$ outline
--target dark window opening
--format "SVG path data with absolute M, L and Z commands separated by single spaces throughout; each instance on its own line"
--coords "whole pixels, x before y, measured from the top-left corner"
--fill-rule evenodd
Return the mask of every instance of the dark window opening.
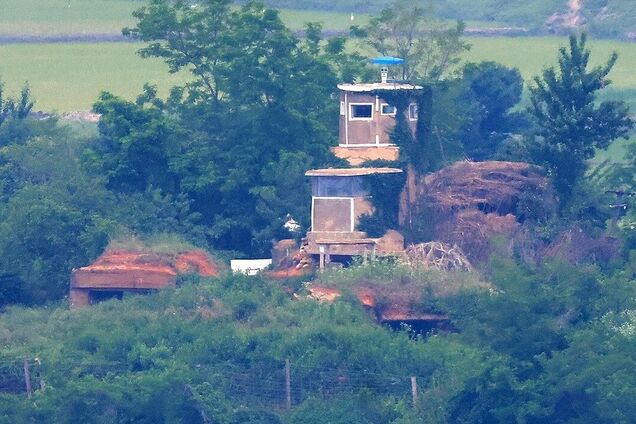
M 351 112 L 351 119 L 371 119 L 373 115 L 373 104 L 350 104 Z
M 409 119 L 412 120 L 417 120 L 418 118 L 418 105 L 415 103 L 411 103 L 409 106 Z
M 396 113 L 396 107 L 392 105 L 386 104 L 382 104 L 381 110 L 381 114 L 384 115 L 395 115 Z
M 364 197 L 368 195 L 368 191 L 364 188 L 363 177 L 359 176 L 352 177 L 332 176 L 326 177 L 312 177 L 312 194 L 316 197 Z
M 95 304 L 103 302 L 109 300 L 114 299 L 121 300 L 123 297 L 123 291 L 90 291 L 89 296 L 90 304 Z

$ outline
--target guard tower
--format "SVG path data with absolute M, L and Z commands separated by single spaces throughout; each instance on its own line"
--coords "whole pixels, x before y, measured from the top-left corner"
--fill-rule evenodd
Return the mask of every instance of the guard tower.
M 381 78 L 380 82 L 354 84 L 339 84 L 340 95 L 339 146 L 332 149 L 335 155 L 348 161 L 353 166 L 357 166 L 368 160 L 397 160 L 399 151 L 397 147 L 390 141 L 390 134 L 396 123 L 396 107 L 381 97 L 383 92 L 402 91 L 410 92 L 414 94 L 423 88 L 404 82 L 389 77 L 389 65 L 400 65 L 404 59 L 388 57 L 373 58 L 373 63 L 381 65 Z M 404 112 L 408 123 L 414 134 L 418 117 L 418 107 L 414 97 Z
M 359 167 L 364 161 L 381 159 L 393 161 L 398 159 L 399 148 L 390 141 L 390 134 L 396 123 L 396 108 L 382 97 L 387 93 L 396 90 L 413 93 L 413 100 L 403 112 L 411 130 L 415 131 L 418 115 L 417 104 L 415 100 L 416 91 L 423 88 L 389 77 L 389 66 L 402 63 L 403 59 L 387 57 L 373 59 L 374 63 L 381 65 L 381 82 L 338 85 L 340 92 L 339 146 L 332 149 L 335 155 L 346 160 L 354 167 L 309 170 L 306 174 L 312 182 L 311 229 L 307 234 L 305 250 L 312 255 L 319 255 L 321 267 L 333 257 L 395 255 L 403 250 L 403 239 L 369 238 L 367 234 L 357 229 L 360 217 L 365 214 L 373 214 L 374 210 L 370 195 L 366 189 L 365 179 L 373 175 L 403 173 L 401 169 L 388 167 L 378 168 Z

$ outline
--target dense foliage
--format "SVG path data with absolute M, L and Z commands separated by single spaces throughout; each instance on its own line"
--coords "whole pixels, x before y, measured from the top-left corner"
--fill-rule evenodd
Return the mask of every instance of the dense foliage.
M 321 41 L 320 26 L 309 25 L 302 41 L 282 25 L 276 12 L 254 2 L 235 9 L 225 0 L 197 2 L 154 0 L 136 13 L 137 25 L 126 33 L 147 43 L 141 54 L 165 59 L 173 71 L 192 71 L 192 81 L 161 99 L 150 85 L 132 102 L 104 92 L 94 105 L 102 116 L 96 134 L 83 135 L 54 118 L 38 120 L 29 115 L 34 101 L 25 87 L 18 99 L 0 98 L 0 422 L 191 423 L 581 423 L 630 422 L 634 414 L 636 339 L 636 244 L 634 208 L 636 154 L 631 147 L 624 163 L 591 175 L 584 172 L 594 147 L 603 148 L 632 125 L 622 104 L 594 103 L 614 60 L 589 72 L 584 37 L 561 51 L 560 73 L 549 69 L 537 80 L 531 94 L 537 127 L 530 129 L 519 103 L 523 87 L 518 71 L 492 63 L 459 65 L 462 32 L 440 33 L 429 53 L 435 58 L 451 55 L 431 73 L 406 72 L 424 84 L 415 138 L 400 119 L 392 137 L 402 148 L 403 167 L 425 174 L 458 159 L 532 158 L 548 167 L 560 192 L 585 197 L 585 202 L 570 202 L 560 217 L 541 213 L 540 200 L 529 193 L 518 204 L 527 229 L 549 240 L 556 226 L 619 237 L 624 244 L 609 260 L 532 263 L 516 250 L 492 248 L 493 258 L 464 281 L 452 273 L 438 280 L 400 264 L 382 262 L 320 275 L 319 282 L 342 289 L 338 301 L 324 304 L 307 298 L 300 282 L 226 275 L 211 280 L 182 274 L 176 288 L 69 312 L 64 298 L 71 269 L 91 262 L 116 235 L 174 234 L 195 245 L 257 255 L 269 250 L 271 240 L 290 236 L 282 224 L 290 215 L 307 227 L 309 199 L 305 170 L 336 163 L 327 149 L 335 140 L 339 104 L 332 98 L 337 82 L 368 77 L 364 59 L 347 51 L 344 37 Z M 377 317 L 390 297 L 378 296 L 375 308 L 363 308 L 353 290 L 368 287 L 405 299 L 409 312 L 447 314 L 454 331 L 417 334 L 407 325 L 396 331 L 377 325 Z M 376 205 L 380 232 L 397 224 L 397 200 L 405 175 L 369 181 L 371 194 L 391 205 Z M 418 22 L 424 15 L 381 15 L 375 23 Z M 606 188 L 623 202 L 607 226 Z M 379 93 L 403 112 L 408 99 Z M 289 406 L 286 394 L 285 361 L 291 369 Z M 563 164 L 575 170 L 575 179 L 562 178 Z M 418 396 L 414 400 L 410 377 L 416 377 Z M 522 145 L 539 134 L 539 146 Z
M 0 325 L 0 385 L 5 391 L 0 397 L 0 422 L 114 422 L 323 423 L 377 422 L 396 423 L 492 422 L 623 422 L 631 416 L 635 356 L 633 302 L 636 294 L 631 261 L 622 270 L 603 274 L 592 266 L 578 268 L 554 262 L 532 270 L 501 258 L 490 265 L 493 290 L 466 288 L 440 297 L 428 291 L 427 305 L 445 308 L 458 332 L 415 338 L 377 326 L 352 297 L 328 305 L 311 300 L 291 300 L 277 285 L 258 278 L 227 276 L 210 280 L 192 280 L 181 287 L 147 296 L 107 302 L 86 310 L 8 308 Z M 292 408 L 286 410 L 284 359 L 291 360 Z M 29 364 L 35 392 L 30 400 L 24 394 L 23 357 Z M 416 376 L 420 392 L 414 409 L 412 405 L 410 376 Z M 337 286 L 341 277 L 351 281 L 344 272 L 324 277 Z M 390 270 L 374 269 L 365 273 L 378 277 Z M 353 268 L 353 279 L 365 275 Z
M 185 87 L 175 88 L 167 101 L 159 100 L 151 87 L 134 104 L 104 93 L 94 108 L 103 115 L 99 128 L 100 136 L 91 147 L 92 168 L 106 177 L 108 187 L 116 192 L 129 193 L 157 189 L 175 196 L 185 196 L 206 227 L 205 242 L 220 248 L 262 255 L 269 251 L 272 239 L 288 235 L 283 227 L 285 217 L 290 215 L 306 228 L 308 224 L 307 202 L 308 186 L 303 174 L 306 169 L 326 164 L 332 159 L 328 148 L 336 137 L 338 104 L 331 99 L 338 81 L 366 73 L 361 57 L 344 52 L 344 41 L 337 37 L 321 45 L 319 25 L 309 25 L 304 42 L 283 25 L 277 13 L 257 3 L 251 3 L 239 9 L 230 9 L 230 1 L 218 0 L 203 2 L 193 9 L 188 2 L 171 2 L 156 0 L 136 12 L 137 26 L 125 32 L 131 36 L 150 43 L 140 54 L 163 58 L 173 71 L 189 69 L 195 78 Z
M 543 71 L 543 76 L 534 78 L 534 85 L 530 87 L 531 112 L 538 128 L 536 144 L 532 146 L 533 159 L 544 167 L 550 172 L 562 206 L 568 203 L 573 191 L 583 178 L 587 167 L 586 161 L 594 156 L 596 149 L 606 149 L 612 141 L 620 137 L 626 138 L 634 124 L 629 115 L 629 108 L 622 101 L 604 101 L 596 104 L 597 92 L 611 83 L 607 77 L 617 59 L 615 52 L 605 65 L 588 70 L 590 52 L 586 47 L 586 34 L 582 34 L 579 39 L 574 35 L 570 37 L 569 49 L 561 48 L 559 52 L 559 67 L 558 71 L 551 67 Z

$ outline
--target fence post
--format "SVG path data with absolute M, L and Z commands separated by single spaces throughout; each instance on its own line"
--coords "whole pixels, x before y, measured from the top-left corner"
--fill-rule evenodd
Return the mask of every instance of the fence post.
M 29 365 L 27 359 L 24 359 L 23 362 L 24 376 L 25 380 L 25 384 L 27 395 L 29 399 L 32 397 L 32 390 L 30 378 Z
M 415 376 L 411 376 L 411 389 L 413 408 L 415 409 L 417 406 L 417 399 L 418 395 L 417 390 L 417 381 Z
M 285 377 L 286 399 L 286 405 L 287 409 L 291 409 L 291 382 L 290 361 L 288 357 L 286 360 L 285 358 Z

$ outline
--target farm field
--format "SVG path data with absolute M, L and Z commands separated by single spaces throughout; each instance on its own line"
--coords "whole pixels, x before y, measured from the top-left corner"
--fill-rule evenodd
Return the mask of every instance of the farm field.
M 0 16 L 0 36 L 49 36 L 75 34 L 120 34 L 123 27 L 134 25 L 132 12 L 142 6 L 145 2 L 126 0 L 3 0 L 2 5 L 3 12 Z M 335 31 L 347 30 L 351 24 L 364 25 L 368 20 L 368 15 L 356 15 L 352 23 L 350 14 L 333 12 L 283 9 L 279 12 L 286 25 L 295 30 L 303 28 L 304 22 L 321 22 L 326 30 Z
M 0 16 L 0 35 L 32 35 L 41 36 L 67 34 L 83 34 L 87 33 L 102 34 L 121 33 L 121 29 L 134 23 L 131 13 L 143 4 L 142 2 L 127 0 L 2 0 L 2 12 Z
M 35 110 L 65 112 L 83 110 L 89 110 L 101 91 L 108 91 L 132 100 L 140 93 L 145 82 L 157 85 L 161 94 L 167 94 L 169 87 L 185 82 L 185 74 L 179 75 L 170 74 L 166 65 L 159 60 L 140 58 L 135 52 L 143 45 L 132 43 L 66 43 L 44 44 L 13 44 L 0 46 L 0 77 L 9 93 L 15 94 L 27 81 L 36 100 Z
M 135 54 L 141 43 L 29 43 L 0 45 L 0 76 L 9 91 L 16 91 L 27 80 L 38 102 L 36 108 L 44 110 L 56 110 L 62 112 L 89 109 L 100 91 L 107 90 L 127 98 L 134 98 L 146 81 L 157 85 L 163 94 L 173 85 L 182 83 L 188 78 L 187 74 L 171 75 L 164 64 L 158 60 L 142 59 Z M 468 37 L 473 49 L 465 55 L 465 61 L 493 60 L 509 66 L 518 67 L 526 80 L 539 73 L 543 67 L 556 63 L 557 48 L 566 43 L 567 39 L 556 37 Z M 621 56 L 611 75 L 614 84 L 608 89 L 607 96 L 628 101 L 636 111 L 636 52 L 636 43 L 603 40 L 591 42 L 593 63 L 601 63 L 615 50 Z
M 131 13 L 143 5 L 143 1 L 122 0 L 3 0 L 3 12 L 0 16 L 0 36 L 37 36 L 42 37 L 75 34 L 121 34 L 121 28 L 135 24 Z M 280 9 L 281 18 L 293 30 L 302 29 L 305 22 L 321 22 L 325 31 L 347 31 L 352 24 L 363 25 L 368 22 L 369 16 L 365 14 L 355 14 L 352 22 L 350 14 L 335 12 L 308 10 Z M 472 21 L 466 21 L 467 27 L 501 27 L 502 23 Z

